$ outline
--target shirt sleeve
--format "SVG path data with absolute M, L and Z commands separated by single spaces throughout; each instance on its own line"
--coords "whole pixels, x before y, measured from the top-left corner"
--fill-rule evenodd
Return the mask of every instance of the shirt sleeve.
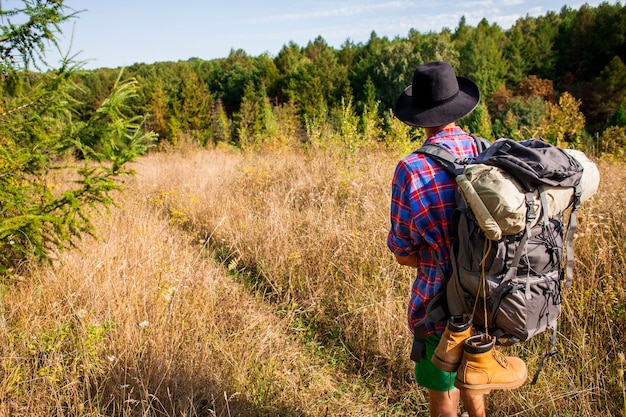
M 392 186 L 392 192 L 390 210 L 390 219 L 391 225 L 387 240 L 387 244 L 392 253 L 399 256 L 407 256 L 416 253 L 422 241 L 422 239 L 415 226 L 414 213 L 419 212 L 413 206 L 416 202 L 415 196 L 419 193 L 419 187 L 417 187 L 411 172 L 402 160 L 397 166 L 394 175 Z

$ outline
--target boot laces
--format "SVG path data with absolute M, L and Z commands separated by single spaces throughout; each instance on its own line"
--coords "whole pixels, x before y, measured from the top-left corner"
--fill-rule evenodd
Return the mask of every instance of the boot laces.
M 503 368 L 507 368 L 508 366 L 508 362 L 506 358 L 502 353 L 495 349 L 495 346 L 492 352 L 493 352 L 493 357 Z

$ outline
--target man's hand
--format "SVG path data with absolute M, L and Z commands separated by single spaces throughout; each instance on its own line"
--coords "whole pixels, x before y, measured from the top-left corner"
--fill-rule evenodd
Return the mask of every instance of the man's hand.
M 417 254 L 417 253 L 406 256 L 401 256 L 394 254 L 395 257 L 397 261 L 400 265 L 416 268 L 418 267 L 419 258 Z

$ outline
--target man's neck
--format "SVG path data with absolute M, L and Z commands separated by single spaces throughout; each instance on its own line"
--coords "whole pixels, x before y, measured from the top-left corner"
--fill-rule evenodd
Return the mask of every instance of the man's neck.
M 424 128 L 425 133 L 427 138 L 435 135 L 445 129 L 452 128 L 453 128 L 457 125 L 453 122 L 446 125 L 435 127 L 428 127 Z

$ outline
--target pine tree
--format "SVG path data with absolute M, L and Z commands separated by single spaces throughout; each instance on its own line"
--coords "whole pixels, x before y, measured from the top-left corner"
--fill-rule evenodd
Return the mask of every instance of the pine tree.
M 620 104 L 614 113 L 609 120 L 608 127 L 626 127 L 626 109 L 624 106 L 624 104 Z
M 29 66 L 43 65 L 45 41 L 54 39 L 58 24 L 73 15 L 66 15 L 64 1 L 23 0 L 24 7 L 10 10 L 3 9 L 0 14 L 25 23 L 14 25 L 2 20 L 0 43 L 0 79 L 2 103 L 0 117 L 0 274 L 5 274 L 32 260 L 47 261 L 52 251 L 72 246 L 82 235 L 93 231 L 90 219 L 91 208 L 107 206 L 113 203 L 112 191 L 120 188 L 120 178 L 133 172 L 126 164 L 139 156 L 152 138 L 152 134 L 145 134 L 142 128 L 143 116 L 129 116 L 127 104 L 136 96 L 138 89 L 135 81 L 123 81 L 121 73 L 106 100 L 91 114 L 80 120 L 74 119 L 75 105 L 72 94 L 76 87 L 70 80 L 77 67 L 67 60 L 62 61 L 60 68 L 37 74 L 27 73 Z M 74 178 L 71 182 L 57 183 L 67 176 Z
M 371 78 L 368 77 L 364 89 L 365 100 L 363 106 L 360 122 L 360 130 L 362 133 L 365 140 L 372 140 L 376 139 L 380 131 L 379 125 L 380 123 L 378 110 L 379 102 L 376 98 L 375 88 Z

